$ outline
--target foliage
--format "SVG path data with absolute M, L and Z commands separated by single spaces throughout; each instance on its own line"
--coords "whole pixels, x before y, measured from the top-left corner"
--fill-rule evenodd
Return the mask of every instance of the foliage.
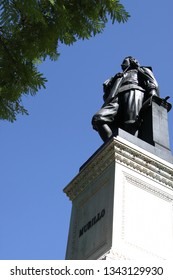
M 59 57 L 58 48 L 59 44 L 63 44 L 70 45 L 80 39 L 88 39 L 98 33 L 102 32 L 109 17 L 112 22 L 126 22 L 129 16 L 121 3 L 117 0 L 1 0 L 0 3 L 0 118 L 6 120 L 13 122 L 15 120 L 18 113 L 27 114 L 27 110 L 22 105 L 22 96 L 30 94 L 34 96 L 40 88 L 45 86 L 46 79 L 37 71 L 37 62 L 45 60 L 48 56 L 51 60 L 55 60 Z

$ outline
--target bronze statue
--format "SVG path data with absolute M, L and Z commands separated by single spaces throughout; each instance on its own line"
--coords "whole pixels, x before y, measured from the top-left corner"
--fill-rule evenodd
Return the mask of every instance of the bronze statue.
M 142 108 L 145 101 L 152 96 L 159 96 L 159 91 L 158 84 L 153 74 L 151 67 L 146 67 L 140 66 L 139 62 L 134 58 L 128 55 L 123 61 L 122 65 L 121 65 L 123 72 L 117 74 L 113 77 L 105 81 L 103 85 L 104 94 L 103 99 L 104 99 L 104 103 L 101 109 L 93 116 L 92 123 L 94 129 L 98 132 L 104 142 L 111 137 L 116 134 L 117 129 L 120 128 L 132 134 L 137 136 L 140 126 L 142 121 L 140 112 Z

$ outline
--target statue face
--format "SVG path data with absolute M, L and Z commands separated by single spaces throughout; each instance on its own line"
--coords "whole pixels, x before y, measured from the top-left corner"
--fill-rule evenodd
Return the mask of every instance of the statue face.
M 130 62 L 128 58 L 126 59 L 124 59 L 121 65 L 123 71 L 128 67 L 130 66 Z

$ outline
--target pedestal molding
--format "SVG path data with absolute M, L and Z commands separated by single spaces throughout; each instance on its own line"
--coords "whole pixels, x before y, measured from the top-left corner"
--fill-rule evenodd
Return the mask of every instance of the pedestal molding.
M 117 138 L 113 137 L 108 143 L 106 143 L 103 147 L 86 165 L 79 173 L 67 186 L 64 191 L 68 197 L 72 200 L 76 198 L 87 186 L 91 182 L 97 178 L 105 169 L 109 167 L 112 162 L 114 161 L 126 166 L 130 169 L 132 169 L 158 182 L 171 189 L 173 189 L 173 165 L 169 163 L 169 164 L 163 160 L 144 150 L 139 148 L 134 148 L 132 144 L 129 141 L 128 144 L 124 143 Z

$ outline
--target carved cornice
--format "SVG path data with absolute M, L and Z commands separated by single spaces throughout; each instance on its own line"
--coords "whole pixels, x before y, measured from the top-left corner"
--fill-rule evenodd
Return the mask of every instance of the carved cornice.
M 130 146 L 129 146 L 114 139 L 115 144 L 114 146 L 115 156 L 115 160 L 127 166 L 131 169 L 133 169 L 167 186 L 171 188 L 173 188 L 173 165 L 157 157 L 157 158 L 150 153 L 146 154 L 144 150 L 143 149 L 142 153 L 140 149 L 139 151 L 137 146 L 136 149 L 135 149 Z
M 64 191 L 70 199 L 70 200 L 74 200 L 84 189 L 100 175 L 112 164 L 117 162 L 133 170 L 150 178 L 171 189 L 173 189 L 173 165 L 148 152 L 126 141 L 117 137 L 117 138 L 113 137 L 109 142 L 104 145 L 102 149 L 97 152 L 79 173 L 67 186 Z
M 114 144 L 111 140 L 111 142 L 104 146 L 102 150 L 97 153 L 85 166 L 73 180 L 68 184 L 64 190 L 64 191 L 68 197 L 72 200 L 76 198 L 86 187 L 103 173 L 108 166 L 113 163 L 115 158 L 114 153 Z

